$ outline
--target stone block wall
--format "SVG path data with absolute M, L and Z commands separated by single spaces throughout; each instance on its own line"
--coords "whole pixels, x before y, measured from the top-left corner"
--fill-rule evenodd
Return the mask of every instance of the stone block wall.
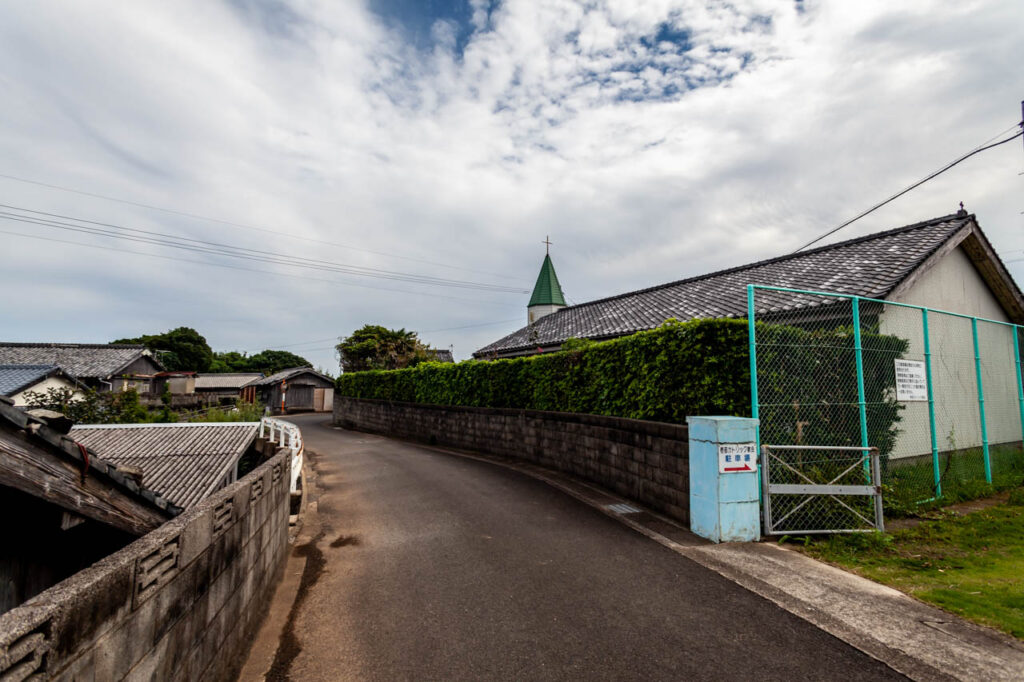
M 0 617 L 0 675 L 1 679 L 112 680 L 227 680 L 236 678 L 283 570 L 288 550 L 289 479 L 291 454 L 282 452 L 239 480 L 116 553 L 47 590 Z
M 680 425 L 584 414 L 505 409 L 445 406 L 349 398 L 335 394 L 334 423 L 342 427 L 528 462 L 573 475 L 650 507 L 684 523 L 689 523 L 689 472 L 687 427 Z

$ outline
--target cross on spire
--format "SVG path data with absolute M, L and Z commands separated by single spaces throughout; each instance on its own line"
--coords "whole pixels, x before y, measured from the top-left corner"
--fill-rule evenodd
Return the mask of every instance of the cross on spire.
M 550 240 L 549 236 L 546 236 L 546 238 L 543 242 L 546 246 L 546 255 L 549 255 L 550 245 L 553 243 Z

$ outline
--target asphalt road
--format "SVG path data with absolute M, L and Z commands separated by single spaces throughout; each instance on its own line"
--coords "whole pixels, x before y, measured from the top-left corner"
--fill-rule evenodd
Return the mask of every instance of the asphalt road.
M 305 584 L 292 624 L 294 658 L 277 671 L 294 680 L 876 680 L 905 679 L 896 672 L 763 599 L 620 524 L 596 510 L 539 481 L 495 465 L 441 453 L 381 437 L 333 429 L 322 414 L 290 418 L 301 426 L 318 487 L 319 540 L 297 550 L 309 556 Z

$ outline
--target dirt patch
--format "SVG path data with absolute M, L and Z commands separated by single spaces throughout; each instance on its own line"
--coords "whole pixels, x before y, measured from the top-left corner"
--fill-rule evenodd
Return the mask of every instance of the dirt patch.
M 280 638 L 280 642 L 273 662 L 265 677 L 268 682 L 284 682 L 291 679 L 289 675 L 291 665 L 302 649 L 301 645 L 295 633 L 295 619 L 311 587 L 316 584 L 323 573 L 326 562 L 322 551 L 316 546 L 323 536 L 322 531 L 308 543 L 295 547 L 294 551 L 297 556 L 303 556 L 307 558 L 295 600 L 289 612 L 288 618 Z
M 1004 491 L 990 497 L 958 503 L 941 508 L 930 515 L 926 513 L 919 517 L 902 518 L 886 521 L 885 527 L 886 531 L 891 532 L 915 527 L 927 520 L 933 520 L 939 515 L 957 515 L 962 516 L 993 507 L 1006 502 L 1009 497 L 1010 491 Z
M 359 540 L 357 536 L 351 535 L 341 535 L 329 544 L 333 548 L 349 546 L 355 546 L 359 545 Z

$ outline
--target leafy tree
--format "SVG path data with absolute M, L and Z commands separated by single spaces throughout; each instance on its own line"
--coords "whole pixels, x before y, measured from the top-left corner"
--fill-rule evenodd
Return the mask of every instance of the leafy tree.
M 312 367 L 312 363 L 302 357 L 287 351 L 268 349 L 249 357 L 249 371 L 258 371 L 268 375 L 286 369 L 296 367 Z
M 369 370 L 383 370 L 400 369 L 414 366 L 432 358 L 426 347 L 418 338 L 417 333 L 403 329 L 391 330 L 379 325 L 367 324 L 342 340 L 336 347 L 343 372 L 353 372 Z
M 240 372 L 261 372 L 268 375 L 286 369 L 294 367 L 312 367 L 312 363 L 302 357 L 288 351 L 272 350 L 268 349 L 251 356 L 234 351 L 214 354 L 214 358 L 209 371 L 215 373 Z
M 187 327 L 179 327 L 160 334 L 148 335 L 132 338 L 120 339 L 111 343 L 129 343 L 142 344 L 155 353 L 166 368 L 171 371 L 190 371 L 205 372 L 209 370 L 214 358 L 213 352 L 205 338 L 194 329 Z

